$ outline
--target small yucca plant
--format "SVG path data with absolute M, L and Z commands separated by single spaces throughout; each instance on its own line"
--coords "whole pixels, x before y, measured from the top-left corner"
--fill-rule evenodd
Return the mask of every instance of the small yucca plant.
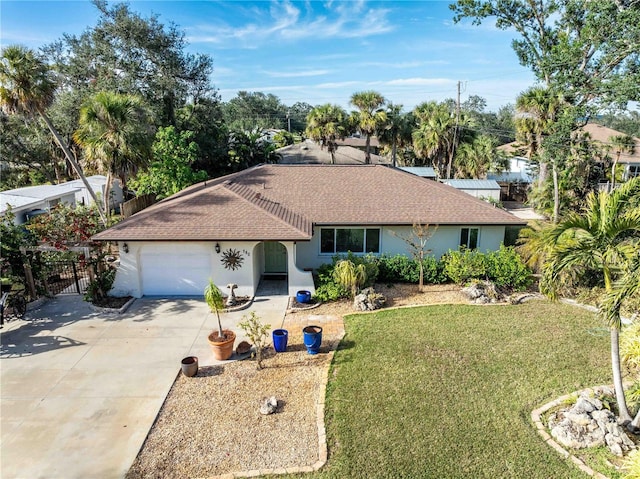
M 356 295 L 360 287 L 365 284 L 367 277 L 366 269 L 364 264 L 355 265 L 351 260 L 339 260 L 334 267 L 333 276 L 335 281 L 346 289 L 350 290 L 352 299 Z

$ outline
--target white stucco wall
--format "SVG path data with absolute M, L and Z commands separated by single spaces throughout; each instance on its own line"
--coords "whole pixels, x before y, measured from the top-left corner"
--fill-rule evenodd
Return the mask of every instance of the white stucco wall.
M 299 243 L 293 242 L 283 242 L 283 243 L 287 249 L 288 267 L 288 284 L 289 296 L 295 296 L 298 290 L 307 290 L 314 294 L 315 290 L 312 271 L 304 271 L 305 266 L 300 267 L 299 262 L 296 262 L 296 258 L 299 253 L 298 246 Z
M 119 242 L 120 262 L 111 294 L 115 296 L 128 296 L 139 297 L 150 292 L 144 282 L 143 261 L 154 261 L 153 267 L 157 274 L 153 276 L 153 281 L 165 281 L 168 288 L 175 283 L 177 294 L 201 296 L 210 277 L 226 296 L 228 292 L 227 284 L 234 283 L 239 286 L 235 293 L 240 296 L 255 296 L 264 268 L 264 248 L 262 242 L 220 242 L 221 253 L 215 253 L 215 242 L 127 242 L 128 253 L 124 251 L 124 242 Z M 315 292 L 312 270 L 332 261 L 332 254 L 320 254 L 320 230 L 319 226 L 310 242 L 280 242 L 287 250 L 288 295 L 294 296 L 299 289 Z M 427 246 L 433 256 L 439 258 L 449 250 L 458 249 L 461 227 L 479 228 L 478 249 L 482 251 L 497 250 L 504 239 L 505 226 L 484 226 L 462 225 L 458 226 L 441 226 L 436 229 Z M 382 254 L 392 255 L 401 254 L 411 255 L 410 248 L 400 236 L 409 237 L 412 230 L 411 226 L 381 227 L 380 249 Z M 231 249 L 238 251 L 243 257 L 242 266 L 236 270 L 226 269 L 220 259 Z M 181 255 L 188 257 L 189 261 L 180 262 Z M 150 294 L 170 295 L 162 292 L 154 293 Z M 189 264 L 194 265 L 190 270 Z
M 171 257 L 174 261 L 167 261 L 167 269 L 162 271 L 168 282 L 179 281 L 180 271 L 175 265 L 175 258 L 179 258 L 181 253 L 187 254 L 194 251 L 206 251 L 200 263 L 205 268 L 210 270 L 210 275 L 202 275 L 197 279 L 198 284 L 193 285 L 193 295 L 197 296 L 202 294 L 209 278 L 213 279 L 224 294 L 228 293 L 227 284 L 234 283 L 239 286 L 234 292 L 239 296 L 253 296 L 258 286 L 259 274 L 257 278 L 253 260 L 254 249 L 258 242 L 236 242 L 220 243 L 221 251 L 218 255 L 215 251 L 215 242 L 127 242 L 128 253 L 124 253 L 123 242 L 119 242 L 120 262 L 111 294 L 118 296 L 130 295 L 136 297 L 141 297 L 145 292 L 144 277 L 142 260 L 144 256 L 155 255 L 159 256 L 158 261 L 162 261 L 161 256 Z M 230 249 L 238 250 L 243 258 L 242 266 L 235 270 L 225 268 L 221 261 L 224 253 Z M 162 269 L 161 263 L 153 266 Z
M 479 240 L 478 249 L 482 251 L 497 250 L 504 239 L 505 226 L 482 226 L 470 225 L 450 226 L 438 226 L 428 243 L 427 247 L 437 259 L 451 249 L 456 250 L 459 245 L 461 227 L 479 228 Z M 300 269 L 310 268 L 317 269 L 320 265 L 331 262 L 333 254 L 320 254 L 320 227 L 316 227 L 311 242 L 297 242 L 297 262 Z M 400 238 L 411 236 L 412 226 L 381 226 L 381 232 L 380 249 L 382 254 L 392 255 L 401 254 L 412 255 L 409 246 Z M 377 226 L 369 226 L 373 229 Z
M 264 243 L 259 243 L 254 246 L 253 251 L 253 259 L 252 263 L 253 271 L 253 284 L 256 285 L 256 289 L 260 281 L 263 269 L 264 261 Z
M 197 296 L 202 295 L 209 278 L 213 279 L 224 295 L 228 293 L 227 284 L 234 283 L 239 286 L 234 292 L 239 296 L 255 296 L 264 268 L 264 248 L 262 242 L 229 242 L 219 243 L 221 250 L 219 254 L 215 252 L 215 242 L 126 242 L 128 252 L 123 251 L 125 242 L 119 242 L 120 262 L 111 294 L 115 296 L 131 296 L 139 298 L 145 294 L 172 295 L 166 291 L 174 287 L 175 294 Z M 315 292 L 312 273 L 296 266 L 295 256 L 296 246 L 294 242 L 282 242 L 287 251 L 288 271 L 288 293 L 294 295 L 297 291 L 303 289 Z M 165 282 L 167 290 L 149 292 L 149 285 L 145 285 L 145 262 L 154 261 L 153 266 L 155 274 L 152 280 Z M 225 268 L 221 260 L 230 249 L 240 252 L 243 259 L 241 267 L 235 270 Z M 199 271 L 190 271 L 186 261 L 182 265 L 181 255 L 188 255 L 192 265 L 195 254 Z M 184 266 L 184 270 L 179 269 Z

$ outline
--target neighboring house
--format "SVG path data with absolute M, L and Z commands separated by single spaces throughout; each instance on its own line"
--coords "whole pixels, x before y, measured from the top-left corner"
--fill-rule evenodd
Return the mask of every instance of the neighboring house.
M 399 169 L 404 171 L 421 177 L 426 178 L 433 180 L 437 180 L 437 173 L 433 167 L 398 167 Z
M 280 148 L 274 151 L 279 157 L 278 164 L 331 164 L 331 155 L 326 148 L 321 148 L 319 144 L 308 139 L 300 143 Z M 349 146 L 338 146 L 334 154 L 335 158 L 335 164 L 340 165 L 352 165 L 365 164 L 365 152 L 359 149 Z M 371 164 L 389 164 L 389 160 L 381 156 L 371 154 Z
M 45 213 L 58 204 L 63 203 L 73 206 L 81 204 L 87 205 L 92 203 L 92 199 L 82 180 L 78 179 L 56 185 L 40 185 L 7 190 L 0 193 L 0 214 L 4 213 L 9 205 L 16 216 L 15 223 L 22 224 L 28 221 L 30 217 Z M 86 178 L 100 199 L 104 193 L 106 182 L 106 176 L 95 175 Z M 123 200 L 123 193 L 119 181 L 115 180 L 112 184 L 111 193 L 112 197 L 111 204 L 114 209 L 118 209 Z
M 500 202 L 500 197 L 501 189 L 499 184 L 494 180 L 461 179 L 447 179 L 442 181 L 444 183 L 468 194 L 476 198 L 487 200 L 492 200 L 496 202 Z
M 530 160 L 524 157 L 519 156 L 515 156 L 509 159 L 509 169 L 499 172 L 487 172 L 487 179 L 496 181 L 501 188 L 500 201 L 511 201 L 521 203 L 526 201 L 528 192 L 533 181 L 534 175 Z M 515 151 L 514 143 L 500 146 L 499 148 L 511 154 Z
M 414 223 L 437 227 L 428 247 L 437 258 L 462 244 L 485 251 L 498 249 L 505 237 L 505 228 L 524 226 L 525 221 L 446 185 L 382 165 L 335 166 L 317 165 L 260 165 L 244 171 L 194 185 L 140 212 L 93 237 L 97 241 L 118 242 L 120 263 L 112 294 L 139 297 L 146 295 L 201 295 L 210 277 L 220 286 L 232 283 L 239 284 L 238 295 L 254 295 L 262 276 L 281 275 L 287 277 L 289 295 L 295 295 L 298 290 L 315 290 L 311 271 L 330 261 L 336 253 L 410 254 L 408 245 L 400 236 L 409 236 Z
M 259 139 L 258 138 L 258 142 L 261 142 L 274 143 L 276 135 L 281 132 L 285 132 L 286 130 L 270 128 L 271 129 L 264 129 L 261 131 L 261 135 Z
M 37 185 L 39 186 L 24 187 L 0 192 L 0 214 L 4 214 L 10 207 L 15 216 L 14 223 L 18 225 L 26 223 L 30 218 L 47 212 L 52 208 L 61 203 L 75 206 L 75 195 L 78 190 L 74 188 L 60 188 L 59 185 Z
M 588 133 L 593 141 L 601 144 L 609 149 L 609 154 L 613 159 L 616 155 L 612 148 L 611 141 L 611 137 L 622 136 L 626 135 L 619 131 L 593 123 L 590 123 L 582 127 L 582 131 Z M 640 138 L 634 138 L 635 145 L 633 153 L 621 152 L 619 161 L 619 165 L 624 166 L 623 180 L 626 181 L 631 178 L 640 176 Z
M 366 151 L 366 136 L 356 136 L 354 135 L 341 140 L 340 139 L 336 141 L 336 144 L 340 146 L 347 146 L 351 147 L 356 148 L 362 151 Z M 370 138 L 370 153 L 378 155 L 380 151 L 380 145 L 377 137 L 374 136 Z
M 93 200 L 82 180 L 78 179 L 57 185 L 60 189 L 76 189 L 77 191 L 75 196 L 76 200 L 76 204 L 87 205 L 91 204 Z M 99 200 L 103 198 L 106 186 L 106 176 L 102 175 L 93 175 L 86 178 Z M 118 179 L 114 179 L 111 188 L 111 201 L 110 199 L 111 208 L 118 210 L 120 206 L 124 201 L 124 197 L 122 188 Z
M 512 142 L 498 147 L 498 149 L 508 154 L 515 155 L 511 160 L 511 168 L 509 172 L 505 172 L 501 174 L 492 173 L 488 174 L 488 179 L 494 179 L 500 183 L 503 188 L 503 194 L 507 186 L 516 186 L 515 190 L 518 191 L 517 185 L 530 184 L 534 175 L 529 165 L 529 160 L 521 156 L 523 148 L 521 144 L 517 142 Z M 626 136 L 622 132 L 594 123 L 588 123 L 579 130 L 589 135 L 591 141 L 599 145 L 608 151 L 609 157 L 613 159 L 616 155 L 611 144 L 611 138 L 618 136 Z M 619 162 L 620 165 L 624 167 L 623 180 L 625 181 L 629 179 L 640 175 L 640 139 L 634 137 L 635 147 L 633 153 L 625 152 L 621 152 Z M 517 175 L 509 175 L 514 172 L 521 173 Z M 502 198 L 506 200 L 512 198 Z

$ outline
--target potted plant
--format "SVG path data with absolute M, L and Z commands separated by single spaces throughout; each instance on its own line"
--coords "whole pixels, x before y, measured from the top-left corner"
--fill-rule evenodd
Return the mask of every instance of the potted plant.
M 233 353 L 233 347 L 236 336 L 232 330 L 222 328 L 220 317 L 220 311 L 224 311 L 224 298 L 220 290 L 211 279 L 206 287 L 204 293 L 204 298 L 211 311 L 216 313 L 218 325 L 218 331 L 213 331 L 208 335 L 208 340 L 213 352 L 215 360 L 225 360 L 230 358 Z
M 251 312 L 249 317 L 243 315 L 243 321 L 238 324 L 242 328 L 249 339 L 254 345 L 256 349 L 255 355 L 257 363 L 257 369 L 262 369 L 262 352 L 265 347 L 268 336 L 268 331 L 270 328 L 270 324 L 262 324 L 259 317 L 255 312 Z

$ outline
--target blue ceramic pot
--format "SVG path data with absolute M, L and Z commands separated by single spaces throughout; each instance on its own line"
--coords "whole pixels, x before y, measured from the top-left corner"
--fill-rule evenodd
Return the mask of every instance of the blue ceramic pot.
M 322 327 L 318 326 L 308 326 L 303 329 L 303 340 L 309 354 L 317 354 L 320 348 L 322 340 Z
M 288 337 L 288 331 L 285 329 L 276 329 L 272 331 L 273 345 L 276 352 L 285 352 L 287 347 Z
M 296 297 L 296 301 L 299 303 L 308 303 L 311 299 L 311 295 L 310 291 L 302 290 L 301 290 L 297 292 Z

